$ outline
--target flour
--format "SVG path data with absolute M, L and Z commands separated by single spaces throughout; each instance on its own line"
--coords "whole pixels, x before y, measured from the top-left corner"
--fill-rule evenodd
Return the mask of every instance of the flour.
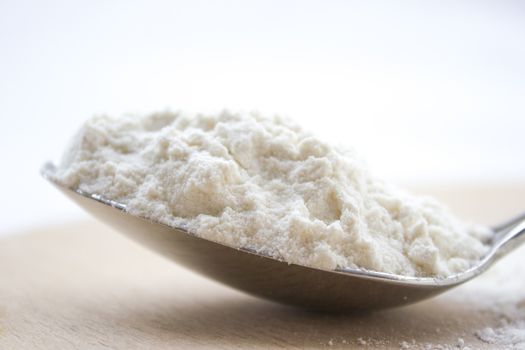
M 69 187 L 100 194 L 126 204 L 128 212 L 170 225 L 183 226 L 199 236 L 234 247 L 246 248 L 289 262 L 329 270 L 340 268 L 357 268 L 403 275 L 442 277 L 463 271 L 479 260 L 487 251 L 486 241 L 491 233 L 488 229 L 460 221 L 434 200 L 411 195 L 390 184 L 373 177 L 365 165 L 352 151 L 336 148 L 318 139 L 291 122 L 277 117 L 267 119 L 255 114 L 186 115 L 166 112 L 147 116 L 114 118 L 96 117 L 86 122 L 65 154 L 56 175 L 56 180 Z
M 523 261 L 517 253 L 512 259 L 507 258 L 506 260 L 510 260 L 505 267 L 507 271 L 502 271 L 494 276 L 488 276 L 486 283 L 477 287 L 477 292 L 484 296 L 484 300 L 491 300 L 490 306 L 484 311 L 496 315 L 499 320 L 497 323 L 478 330 L 475 334 L 479 339 L 487 343 L 495 345 L 502 349 L 518 349 L 525 350 L 525 301 L 523 298 L 523 292 L 525 289 L 525 282 L 522 277 L 523 273 Z
M 503 346 L 511 347 L 515 349 L 525 349 L 525 320 L 523 317 L 507 320 L 509 319 L 502 319 L 501 324 L 495 328 L 488 327 L 477 332 L 476 335 L 483 341 L 491 344 L 495 344 Z

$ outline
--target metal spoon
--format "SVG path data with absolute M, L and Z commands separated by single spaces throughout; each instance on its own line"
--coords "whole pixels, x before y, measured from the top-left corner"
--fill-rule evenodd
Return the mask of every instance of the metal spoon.
M 180 227 L 172 227 L 140 217 L 133 216 L 127 213 L 125 205 L 106 198 L 100 194 L 95 194 L 65 187 L 53 180 L 54 166 L 50 162 L 41 169 L 42 176 L 51 182 L 67 196 L 97 218 L 152 249 L 196 272 L 235 288 L 260 297 L 283 303 L 314 309 L 328 310 L 344 312 L 349 311 L 377 309 L 405 305 L 431 297 L 470 280 L 483 272 L 498 260 L 525 241 L 525 215 L 515 219 L 494 229 L 495 233 L 490 243 L 491 247 L 488 253 L 477 265 L 462 273 L 440 279 L 403 276 L 357 269 L 340 269 L 333 271 L 328 271 L 287 263 L 268 256 L 261 255 L 247 249 L 232 247 L 200 238 Z

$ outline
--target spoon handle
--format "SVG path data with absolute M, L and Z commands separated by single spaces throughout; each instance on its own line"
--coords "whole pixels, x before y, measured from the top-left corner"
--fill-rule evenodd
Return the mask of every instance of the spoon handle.
M 500 232 L 513 226 L 524 220 L 525 220 L 525 213 L 522 214 L 517 216 L 493 228 L 495 232 Z
M 525 213 L 516 218 L 511 220 L 507 223 L 499 226 L 495 228 L 496 234 L 495 232 L 494 243 L 497 250 L 494 257 L 495 259 L 499 259 L 512 251 L 525 242 Z

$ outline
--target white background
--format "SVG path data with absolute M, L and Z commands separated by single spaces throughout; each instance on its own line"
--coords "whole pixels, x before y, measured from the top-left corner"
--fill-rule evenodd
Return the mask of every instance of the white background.
M 195 111 L 216 111 L 223 108 L 261 111 L 286 115 L 328 140 L 356 148 L 378 175 L 400 183 L 465 183 L 518 182 L 525 179 L 525 6 L 521 1 L 260 1 L 0 1 L 0 136 L 1 168 L 0 235 L 20 231 L 28 227 L 80 217 L 82 212 L 38 176 L 39 167 L 45 160 L 58 158 L 69 138 L 86 118 L 94 114 L 120 114 L 128 112 L 146 112 L 168 108 Z

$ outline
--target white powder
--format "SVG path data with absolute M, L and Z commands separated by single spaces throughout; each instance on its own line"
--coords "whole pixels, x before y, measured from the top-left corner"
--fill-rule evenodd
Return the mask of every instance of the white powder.
M 506 319 L 502 320 L 500 325 L 496 328 L 488 327 L 475 333 L 481 340 L 491 344 L 495 344 L 505 346 L 511 346 L 516 349 L 525 349 L 525 320 L 516 318 L 510 321 Z
M 490 344 L 498 345 L 502 348 L 525 349 L 525 301 L 522 296 L 525 284 L 522 280 L 520 273 L 509 278 L 513 278 L 517 279 L 520 286 L 513 291 L 501 289 L 502 284 L 497 284 L 497 288 L 492 285 L 492 289 L 497 290 L 498 295 L 492 296 L 491 300 L 493 304 L 489 311 L 497 315 L 499 319 L 497 324 L 483 328 L 475 333 L 478 338 L 483 341 Z M 490 287 L 485 287 L 486 291 L 480 289 L 481 292 L 491 292 Z M 519 267 L 522 268 L 522 261 Z
M 199 236 L 235 247 L 244 247 L 293 263 L 330 270 L 337 268 L 358 268 L 412 276 L 445 276 L 466 270 L 488 250 L 484 242 L 490 234 L 488 229 L 463 223 L 450 214 L 448 210 L 431 199 L 413 196 L 372 176 L 367 168 L 352 152 L 330 146 L 290 122 L 276 117 L 269 120 L 253 114 L 243 115 L 224 112 L 218 115 L 202 115 L 186 116 L 179 113 L 161 113 L 143 117 L 125 117 L 121 118 L 97 117 L 87 121 L 66 153 L 56 175 L 57 180 L 69 187 L 100 194 L 126 204 L 129 212 L 171 225 L 186 227 Z

